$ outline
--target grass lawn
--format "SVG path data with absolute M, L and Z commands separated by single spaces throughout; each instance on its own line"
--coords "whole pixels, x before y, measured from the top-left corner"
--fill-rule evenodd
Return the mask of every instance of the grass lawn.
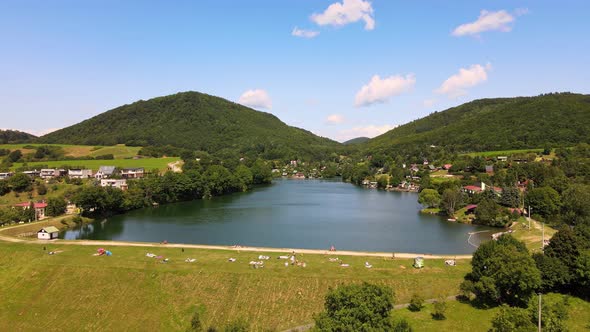
M 98 156 L 108 154 L 113 154 L 116 159 L 130 158 L 137 155 L 141 147 L 129 147 L 122 144 L 111 146 L 95 146 L 79 145 L 57 144 L 0 144 L 0 149 L 19 150 L 25 154 L 35 152 L 35 149 L 26 149 L 25 146 L 31 147 L 48 146 L 55 146 L 62 147 L 66 156 L 78 157 L 89 156 Z
M 464 331 L 468 332 L 479 331 L 488 331 L 491 327 L 491 321 L 497 313 L 498 308 L 486 309 L 479 309 L 474 307 L 467 303 L 463 303 L 458 301 L 447 301 L 446 320 L 434 320 L 431 315 L 434 312 L 432 304 L 428 304 L 419 312 L 412 312 L 407 309 L 403 309 L 395 310 L 392 315 L 394 320 L 404 318 L 407 320 L 416 331 Z M 587 331 L 590 323 L 590 303 L 578 298 L 569 297 L 569 318 L 566 323 L 570 331 Z M 562 301 L 563 295 L 557 294 L 544 295 L 545 301 L 552 302 Z
M 46 184 L 47 190 L 47 194 L 43 195 L 39 195 L 36 189 L 32 191 L 31 195 L 27 192 L 17 193 L 13 191 L 0 197 L 0 206 L 12 205 L 24 202 L 31 201 L 37 201 L 45 199 L 45 200 L 51 197 L 58 197 L 62 196 L 68 188 L 72 188 L 75 186 L 62 183 L 57 183 L 55 184 Z
M 511 227 L 514 231 L 513 236 L 519 240 L 524 242 L 529 250 L 532 252 L 536 252 L 540 250 L 541 246 L 542 231 L 540 223 L 537 224 L 539 228 L 532 226 L 535 225 L 531 222 L 532 227 L 529 232 L 528 225 L 528 220 L 524 217 L 522 217 Z M 544 228 L 545 232 L 545 239 L 548 240 L 557 232 L 557 230 L 547 225 L 546 224 Z
M 537 149 L 531 149 L 509 150 L 489 151 L 479 152 L 475 152 L 463 154 L 469 156 L 473 157 L 478 156 L 487 157 L 508 156 L 515 154 L 530 153 L 530 152 L 537 153 L 541 152 L 545 149 L 539 148 Z
M 43 246 L 36 244 L 0 243 L 0 287 L 2 294 L 0 305 L 0 330 L 58 330 L 62 331 L 99 330 L 184 330 L 189 326 L 191 317 L 197 306 L 205 306 L 204 325 L 222 326 L 231 320 L 242 317 L 250 322 L 253 331 L 266 329 L 281 330 L 312 322 L 313 314 L 322 310 L 324 296 L 330 286 L 365 281 L 388 285 L 396 290 L 397 303 L 407 303 L 414 292 L 428 298 L 456 294 L 464 274 L 470 270 L 470 265 L 465 261 L 455 267 L 449 267 L 439 260 L 427 260 L 425 269 L 416 270 L 411 267 L 412 260 L 353 257 L 341 257 L 350 267 L 344 269 L 321 255 L 307 255 L 297 258 L 306 262 L 307 268 L 284 266 L 285 261 L 276 259 L 279 254 L 268 253 L 271 258 L 262 269 L 249 268 L 248 262 L 256 259 L 260 253 L 213 250 L 166 248 L 112 247 L 113 257 L 92 257 L 98 246 L 64 245 L 54 242 L 45 244 L 47 251 L 42 250 Z M 144 255 L 149 251 L 171 259 L 166 265 Z M 47 255 L 48 250 L 64 250 L 57 255 Z M 186 257 L 197 258 L 195 263 L 183 262 Z M 363 265 L 368 260 L 374 266 L 367 270 Z M 230 256 L 238 260 L 233 263 L 227 261 Z
M 135 167 L 143 167 L 148 171 L 155 169 L 164 170 L 168 168 L 167 164 L 173 162 L 180 160 L 180 158 L 174 157 L 168 157 L 164 158 L 153 158 L 131 159 L 98 160 L 73 160 L 51 161 L 31 162 L 26 164 L 29 166 L 44 165 L 48 167 L 53 168 L 59 167 L 67 165 L 75 167 L 83 167 L 90 169 L 96 170 L 101 166 L 114 166 L 122 168 Z M 22 167 L 23 163 L 15 163 L 11 169 L 15 169 Z

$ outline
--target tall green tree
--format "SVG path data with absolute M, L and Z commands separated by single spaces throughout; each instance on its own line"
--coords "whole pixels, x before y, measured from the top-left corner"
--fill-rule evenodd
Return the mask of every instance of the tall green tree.
M 463 200 L 463 196 L 462 192 L 458 189 L 448 189 L 443 192 L 440 205 L 442 209 L 445 211 L 448 216 L 453 216 L 456 210 L 462 204 Z
M 66 212 L 67 204 L 64 198 L 62 197 L 50 197 L 47 202 L 46 213 L 49 216 L 55 217 L 63 214 Z
M 392 323 L 390 317 L 390 313 L 393 307 L 393 291 L 387 287 L 364 283 L 363 284 L 349 285 L 341 286 L 335 289 L 330 289 L 325 299 L 325 311 L 315 317 L 315 331 L 387 331 L 392 329 Z
M 548 217 L 556 215 L 559 211 L 561 206 L 561 200 L 558 192 L 550 187 L 540 187 L 529 190 L 525 198 L 525 205 L 530 205 L 533 209 L 532 213 L 537 214 L 543 217 Z
M 436 207 L 440 204 L 441 200 L 441 197 L 437 190 L 433 189 L 425 189 L 420 192 L 418 199 L 418 202 L 423 205 L 424 205 L 429 208 Z
M 23 173 L 17 173 L 8 179 L 8 182 L 11 187 L 13 191 L 20 192 L 27 191 L 31 189 L 32 188 L 32 184 L 31 178 L 27 175 Z

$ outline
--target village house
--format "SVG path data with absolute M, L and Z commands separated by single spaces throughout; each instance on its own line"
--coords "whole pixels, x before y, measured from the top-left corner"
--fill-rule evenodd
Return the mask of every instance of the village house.
M 48 226 L 50 227 L 45 227 L 38 231 L 37 233 L 38 239 L 45 240 L 49 240 L 58 238 L 59 231 L 56 227 L 52 226 Z
M 497 156 L 497 160 L 501 162 L 506 162 L 508 159 L 508 157 L 506 156 Z
M 126 179 L 128 179 L 143 178 L 145 173 L 143 168 L 125 168 L 121 170 L 121 176 Z
M 31 177 L 32 178 L 39 177 L 41 172 L 37 170 L 33 170 L 31 171 L 23 171 L 23 174 L 25 174 Z
M 46 211 L 47 203 L 43 202 L 39 202 L 41 203 L 33 203 L 33 206 L 35 210 L 35 220 L 41 220 L 45 218 L 46 217 L 45 213 Z M 19 207 L 23 209 L 24 210 L 29 209 L 31 206 L 31 202 L 22 202 L 24 203 L 19 203 L 14 205 L 15 207 Z
M 67 172 L 63 169 L 41 169 L 40 173 L 40 177 L 44 179 L 54 178 L 57 177 L 64 176 Z
M 87 179 L 92 177 L 92 170 L 88 169 L 69 169 L 68 172 L 68 177 L 72 179 Z
M 97 179 L 106 179 L 111 177 L 115 174 L 116 168 L 115 166 L 100 166 L 98 171 L 96 172 L 95 177 Z
M 4 180 L 9 178 L 10 177 L 14 175 L 14 173 L 10 172 L 3 172 L 1 173 L 0 174 L 0 180 Z
M 447 170 L 447 171 L 451 169 L 452 165 L 453 164 L 444 164 L 443 167 L 443 169 Z
M 295 173 L 293 177 L 296 179 L 305 179 L 305 177 L 304 173 L 300 172 L 296 172 L 298 173 Z
M 494 173 L 494 169 L 493 165 L 486 165 L 485 168 L 485 172 L 490 175 L 493 175 Z
M 102 187 L 110 187 L 117 188 L 122 190 L 126 190 L 128 189 L 128 185 L 127 184 L 126 179 L 101 179 L 101 183 L 100 183 Z
M 492 190 L 499 196 L 502 192 L 502 188 L 496 187 L 487 187 L 485 183 L 481 182 L 479 186 L 477 185 L 471 185 L 465 186 L 463 187 L 463 191 L 471 195 L 481 193 L 487 189 Z

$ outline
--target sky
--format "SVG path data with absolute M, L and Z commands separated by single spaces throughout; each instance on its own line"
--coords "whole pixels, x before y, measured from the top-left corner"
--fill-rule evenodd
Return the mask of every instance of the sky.
M 364 136 L 373 137 L 404 123 L 480 98 L 531 96 L 552 92 L 590 93 L 590 1 L 499 0 L 493 1 L 295 0 L 125 1 L 0 0 L 0 128 L 21 130 L 39 135 L 74 124 L 121 105 L 184 91 L 197 91 L 221 97 L 275 115 L 286 123 L 338 141 Z

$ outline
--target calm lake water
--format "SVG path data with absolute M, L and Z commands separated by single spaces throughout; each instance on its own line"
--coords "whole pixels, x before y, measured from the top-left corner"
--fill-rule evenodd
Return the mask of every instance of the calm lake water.
M 271 185 L 257 188 L 253 191 L 205 200 L 178 203 L 132 211 L 74 229 L 63 232 L 60 236 L 67 239 L 90 239 L 159 242 L 226 245 L 327 249 L 333 244 L 337 249 L 348 250 L 450 254 L 472 253 L 476 248 L 468 243 L 469 233 L 491 229 L 486 227 L 451 223 L 440 217 L 420 214 L 421 207 L 417 202 L 417 194 L 381 191 L 362 188 L 338 181 L 322 180 L 277 180 Z M 489 237 L 488 232 L 471 236 L 470 242 L 478 244 L 481 239 Z

